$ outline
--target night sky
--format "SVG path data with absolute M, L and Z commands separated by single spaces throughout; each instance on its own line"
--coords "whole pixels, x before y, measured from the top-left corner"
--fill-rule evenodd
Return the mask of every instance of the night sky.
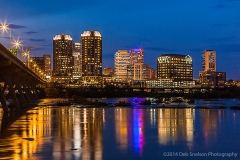
M 47 1 L 39 0 L 0 0 L 0 21 L 9 23 L 12 30 L 12 34 L 15 39 L 20 38 L 24 46 L 29 46 L 37 48 L 31 51 L 31 55 L 36 56 L 40 56 L 44 54 L 52 54 L 52 38 L 57 34 L 68 34 L 73 38 L 73 42 L 80 42 L 80 35 L 86 30 L 96 30 L 100 32 L 103 38 L 103 67 L 113 67 L 114 63 L 114 54 L 121 49 L 127 50 L 140 47 L 144 48 L 145 63 L 156 69 L 156 58 L 163 54 L 169 53 L 190 55 L 193 59 L 193 68 L 194 78 L 198 78 L 199 71 L 202 69 L 202 60 L 201 55 L 204 50 L 209 49 L 214 49 L 217 53 L 217 71 L 227 72 L 227 79 L 231 79 L 240 80 L 240 76 L 239 72 L 240 68 L 239 56 L 240 50 L 240 0 L 142 0 L 68 0 L 51 0 Z M 5 33 L 0 33 L 0 42 L 9 47 L 9 34 Z

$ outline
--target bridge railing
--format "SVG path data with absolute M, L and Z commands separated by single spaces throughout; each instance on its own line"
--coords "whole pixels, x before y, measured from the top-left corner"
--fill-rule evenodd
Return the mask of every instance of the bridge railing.
M 29 61 L 28 65 L 22 61 L 15 55 L 10 52 L 7 48 L 0 43 L 0 52 L 2 59 L 2 60 L 6 61 L 10 61 L 18 67 L 18 68 L 23 69 L 25 68 L 26 72 L 27 72 L 33 75 L 35 74 L 39 79 L 41 79 L 42 82 L 46 82 L 49 80 L 46 77 L 46 76 L 43 70 L 40 69 L 38 65 L 37 65 L 35 61 L 31 60 Z
M 38 65 L 34 60 L 30 59 L 29 62 L 24 62 L 25 66 L 27 67 L 40 77 L 42 79 L 45 81 L 48 81 L 47 77 L 46 79 L 46 74 L 45 73 Z

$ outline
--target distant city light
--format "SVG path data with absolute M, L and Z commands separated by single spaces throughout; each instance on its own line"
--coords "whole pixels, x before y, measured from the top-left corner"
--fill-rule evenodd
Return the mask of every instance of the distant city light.
M 19 49 L 21 45 L 22 47 L 21 41 L 19 39 L 15 40 L 15 38 L 13 43 L 12 43 L 14 47 L 18 49 L 18 47 Z
M 9 29 L 8 25 L 9 27 L 9 25 L 5 23 L 7 22 L 0 22 L 1 23 L 0 28 L 0 29 L 3 33 L 8 31 Z

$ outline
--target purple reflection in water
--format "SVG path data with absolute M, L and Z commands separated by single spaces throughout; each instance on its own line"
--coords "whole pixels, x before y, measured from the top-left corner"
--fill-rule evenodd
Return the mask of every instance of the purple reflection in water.
M 142 153 L 143 148 L 144 144 L 143 126 L 143 119 L 141 118 L 143 118 L 142 114 L 143 116 L 142 110 L 133 110 L 133 141 L 134 151 L 135 155 L 141 155 Z

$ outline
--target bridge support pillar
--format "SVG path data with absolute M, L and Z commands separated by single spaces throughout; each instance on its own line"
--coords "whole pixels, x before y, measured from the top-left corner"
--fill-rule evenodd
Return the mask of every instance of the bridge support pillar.
M 12 100 L 13 98 L 13 104 L 16 108 L 20 108 L 18 101 L 16 96 L 15 91 L 13 87 L 13 85 L 11 79 L 11 75 L 6 75 L 3 77 L 7 84 L 8 84 L 9 88 L 9 95 L 10 93 Z
M 25 93 L 26 100 L 28 103 L 32 103 L 31 98 L 30 100 L 29 92 L 27 88 L 25 83 L 23 83 L 23 89 Z
M 6 99 L 5 99 L 2 87 L 0 85 L 0 100 L 3 110 L 5 113 L 8 112 L 8 108 L 6 103 Z
M 27 85 L 27 88 L 26 88 L 28 92 L 29 98 L 30 96 L 31 101 L 34 101 L 35 99 L 33 95 L 32 89 L 31 89 L 30 85 Z
M 5 91 L 7 86 L 6 82 L 4 82 L 3 93 Z
M 31 86 L 33 93 L 33 95 L 35 99 L 39 99 L 36 88 L 36 84 L 35 84 L 31 85 Z
M 24 98 L 21 86 L 19 81 L 19 77 L 16 77 L 14 80 L 15 84 L 16 82 L 16 87 L 19 93 L 21 105 L 19 106 L 23 107 L 26 107 L 26 102 Z

